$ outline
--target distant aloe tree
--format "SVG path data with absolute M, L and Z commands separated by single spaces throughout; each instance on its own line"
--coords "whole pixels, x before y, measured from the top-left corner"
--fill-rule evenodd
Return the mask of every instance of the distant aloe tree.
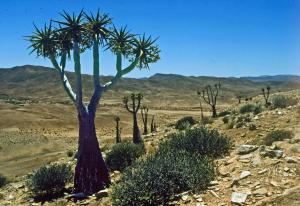
M 197 92 L 197 93 L 200 97 L 200 102 L 199 100 L 200 105 L 201 119 L 202 121 L 204 117 L 202 104 L 201 97 L 202 92 L 198 91 Z
M 121 143 L 121 130 L 119 122 L 120 122 L 120 118 L 121 117 L 117 116 L 113 119 L 116 121 L 116 143 Z
M 32 35 L 27 37 L 31 44 L 32 51 L 39 56 L 49 59 L 58 73 L 64 88 L 77 110 L 79 123 L 79 135 L 78 158 L 75 172 L 74 183 L 75 191 L 88 194 L 96 192 L 110 185 L 110 179 L 108 171 L 102 156 L 96 134 L 94 121 L 98 104 L 104 92 L 111 88 L 121 77 L 130 72 L 136 67 L 143 68 L 149 68 L 149 64 L 159 60 L 159 49 L 154 40 L 150 37 L 134 35 L 125 27 L 118 29 L 113 26 L 111 18 L 106 14 L 101 14 L 99 11 L 95 14 L 87 14 L 82 11 L 78 14 L 69 14 L 65 12 L 61 14 L 63 21 L 52 21 L 40 29 L 34 24 L 35 30 Z M 80 55 L 91 48 L 93 56 L 93 75 L 94 91 L 88 103 L 83 102 Z M 111 51 L 116 57 L 116 75 L 108 82 L 103 85 L 99 78 L 100 70 L 99 56 L 101 48 L 106 51 Z M 67 60 L 73 59 L 75 75 L 75 91 L 71 86 L 65 72 Z M 123 59 L 129 60 L 129 66 L 122 68 Z
M 155 122 L 155 117 L 153 114 L 150 127 L 151 133 L 156 132 L 157 132 L 157 126 Z
M 202 91 L 202 97 L 205 102 L 209 105 L 211 106 L 212 116 L 213 117 L 217 117 L 217 111 L 216 106 L 217 102 L 217 98 L 219 94 L 219 91 L 221 87 L 221 84 L 219 83 L 217 84 L 215 84 L 213 88 L 211 85 L 207 85 Z
M 142 98 L 143 100 L 143 95 L 139 93 L 137 94 L 132 93 L 130 96 L 125 96 L 123 99 L 123 101 L 124 105 L 128 112 L 130 112 L 133 116 L 133 143 L 140 144 L 138 143 L 142 143 L 142 139 L 140 133 L 139 127 L 138 126 L 137 115 L 140 108 L 141 102 Z M 131 104 L 129 103 L 129 99 L 131 100 Z
M 144 127 L 144 131 L 143 133 L 144 135 L 148 134 L 148 116 L 149 108 L 146 106 L 142 106 L 141 109 L 141 114 Z
M 269 98 L 271 88 L 272 87 L 268 86 L 267 86 L 265 91 L 265 88 L 260 89 L 262 90 L 262 92 L 265 102 L 265 106 L 268 107 L 270 105 Z
M 241 95 L 237 95 L 236 97 L 238 101 L 238 104 L 242 103 L 241 102 L 242 96 Z

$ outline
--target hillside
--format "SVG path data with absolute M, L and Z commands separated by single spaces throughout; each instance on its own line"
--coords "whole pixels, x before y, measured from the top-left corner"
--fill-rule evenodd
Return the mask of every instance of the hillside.
M 223 78 L 200 76 L 184 76 L 172 74 L 156 74 L 150 77 L 138 79 L 128 78 L 121 79 L 113 89 L 105 94 L 104 98 L 105 104 L 118 104 L 123 96 L 131 92 L 142 92 L 146 98 L 146 102 L 150 102 L 154 106 L 158 106 L 162 108 L 166 106 L 177 107 L 197 107 L 198 103 L 195 99 L 197 98 L 196 91 L 203 88 L 206 84 L 213 84 L 221 82 L 222 86 L 222 91 L 221 96 L 224 102 L 232 103 L 236 95 L 242 95 L 244 98 L 259 95 L 261 88 L 268 84 L 272 86 L 272 92 L 285 91 L 297 88 L 300 88 L 300 81 L 288 81 L 293 77 L 287 78 L 287 81 L 262 81 L 262 79 L 255 81 L 250 81 L 254 78 Z M 58 75 L 54 69 L 38 66 L 25 65 L 8 69 L 0 69 L 0 98 L 5 99 L 9 99 L 26 100 L 48 102 L 59 102 L 64 103 L 69 101 L 61 85 Z M 92 79 L 91 75 L 83 75 L 83 84 L 86 100 L 87 101 L 93 90 Z M 74 72 L 67 72 L 68 77 L 74 86 Z M 102 82 L 107 82 L 112 77 L 104 76 L 100 78 Z M 268 79 L 273 80 L 270 76 Z M 296 80 L 297 76 L 293 78 Z

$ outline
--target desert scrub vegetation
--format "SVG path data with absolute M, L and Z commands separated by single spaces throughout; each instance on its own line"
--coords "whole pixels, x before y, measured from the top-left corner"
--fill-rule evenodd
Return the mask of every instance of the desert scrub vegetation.
M 223 117 L 227 115 L 230 115 L 231 113 L 231 111 L 226 110 L 224 111 L 219 112 L 218 117 Z
M 285 130 L 277 130 L 273 131 L 269 133 L 265 136 L 264 141 L 263 141 L 265 145 L 269 146 L 272 145 L 273 142 L 277 141 L 281 141 L 285 139 L 289 139 L 293 138 L 294 134 L 293 132 Z
M 0 188 L 6 185 L 8 181 L 7 180 L 7 179 L 4 175 L 0 174 Z
M 72 180 L 73 176 L 73 174 L 71 170 L 71 166 L 66 164 L 50 164 L 42 167 L 32 174 L 28 175 L 26 183 L 32 195 L 36 197 L 37 198 L 51 198 L 54 196 L 59 195 L 64 191 L 65 187 L 66 184 Z
M 183 130 L 188 128 L 193 125 L 196 124 L 196 120 L 191 116 L 188 116 L 184 117 L 178 120 L 175 124 L 175 128 L 179 130 Z
M 241 107 L 240 108 L 240 112 L 241 114 L 248 113 L 252 112 L 254 109 L 255 105 L 253 104 L 246 104 Z
M 205 126 L 205 125 L 210 124 L 212 124 L 214 120 L 210 117 L 205 116 L 204 115 L 201 119 L 200 123 Z
M 297 101 L 299 100 L 295 99 L 281 95 L 277 95 L 272 98 L 273 107 L 276 108 L 286 108 L 286 107 L 295 105 L 299 102 Z
M 113 146 L 110 152 L 107 153 L 106 162 L 107 165 L 110 170 L 113 171 L 117 170 L 120 171 L 124 170 L 127 167 L 133 164 L 136 159 L 137 159 L 144 154 L 145 154 L 145 149 L 144 144 L 137 144 L 125 142 L 126 143 L 119 143 Z
M 204 127 L 195 128 L 186 130 L 187 131 L 171 134 L 170 134 L 167 140 L 159 145 L 159 150 L 164 150 L 168 149 L 173 150 L 185 150 L 190 152 L 208 156 L 216 158 L 216 157 L 220 157 L 228 153 L 230 149 L 231 145 L 230 139 L 222 135 L 216 130 L 210 130 Z
M 260 104 L 246 104 L 241 107 L 240 108 L 240 112 L 241 114 L 248 113 L 253 112 L 251 113 L 258 114 L 262 112 L 262 108 Z
M 149 157 L 145 160 L 141 160 L 132 166 L 130 169 L 126 170 L 120 181 L 112 187 L 112 195 L 113 205 L 121 206 L 134 205 L 165 205 L 177 194 L 187 190 L 198 191 L 205 189 L 214 178 L 214 168 L 212 160 L 208 158 L 195 153 L 193 153 L 183 150 L 176 151 L 166 150 L 160 150 L 157 153 Z

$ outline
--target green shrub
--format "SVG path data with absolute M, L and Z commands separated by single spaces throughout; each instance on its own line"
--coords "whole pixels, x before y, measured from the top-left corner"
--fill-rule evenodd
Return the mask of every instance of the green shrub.
M 213 119 L 209 117 L 205 116 L 201 119 L 201 123 L 202 125 L 211 124 L 213 123 Z
M 276 95 L 276 96 L 272 98 L 272 100 L 274 108 L 287 108 L 285 107 L 296 105 L 298 101 L 296 100 L 298 99 L 294 99 L 287 97 L 286 97 L 282 95 Z
M 227 115 L 231 114 L 231 112 L 226 110 L 221 112 L 217 115 L 220 117 L 223 117 Z
M 223 136 L 216 130 L 210 130 L 204 127 L 190 129 L 183 132 L 175 133 L 170 135 L 168 140 L 160 144 L 159 149 L 184 150 L 202 155 L 206 155 L 212 157 L 220 157 L 228 153 L 231 146 L 231 142 L 228 138 Z
M 261 113 L 262 111 L 262 106 L 260 104 L 256 104 L 254 107 L 253 112 L 255 115 Z
M 44 166 L 39 169 L 34 173 L 30 175 L 28 175 L 27 185 L 30 190 L 33 194 L 35 196 L 45 196 L 49 197 L 57 195 L 63 192 L 65 185 L 72 179 L 73 175 L 71 170 L 71 166 L 66 164 L 49 164 L 51 165 Z
M 247 105 L 243 105 L 240 109 L 240 113 L 242 114 L 246 113 L 253 112 L 255 108 L 255 105 L 253 104 L 245 104 Z
M 293 132 L 285 130 L 277 130 L 273 131 L 267 134 L 264 139 L 264 144 L 268 146 L 272 145 L 273 142 L 277 141 L 281 141 L 285 139 L 289 139 L 293 137 L 294 136 Z
M 183 130 L 186 129 L 191 126 L 195 124 L 196 123 L 195 119 L 191 116 L 187 116 L 185 117 L 184 117 L 178 120 L 175 125 L 175 128 L 179 130 Z
M 160 151 L 144 160 L 139 161 L 127 170 L 125 172 L 120 181 L 112 187 L 112 195 L 113 205 L 121 206 L 134 205 L 165 205 L 177 194 L 187 190 L 198 191 L 205 189 L 214 177 L 214 171 L 213 162 L 209 158 L 185 151 L 180 151 L 160 150 Z
M 8 181 L 7 180 L 7 179 L 4 175 L 0 174 L 0 188 L 6 185 Z
M 228 123 L 230 119 L 229 120 L 229 116 L 224 116 L 222 119 L 223 123 L 226 124 Z
M 115 171 L 113 170 L 117 170 L 121 171 L 132 164 L 135 160 L 145 153 L 145 149 L 143 144 L 125 143 L 118 143 L 113 146 L 111 151 L 107 153 L 106 162 L 106 163 L 110 170 Z

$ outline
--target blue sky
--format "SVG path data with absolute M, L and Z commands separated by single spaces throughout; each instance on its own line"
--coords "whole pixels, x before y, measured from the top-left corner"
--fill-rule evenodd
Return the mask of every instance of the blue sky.
M 96 11 L 99 7 L 102 12 L 109 13 L 113 18 L 115 25 L 119 26 L 126 25 L 135 33 L 145 33 L 160 37 L 158 43 L 162 51 L 160 61 L 150 66 L 150 70 L 135 71 L 127 76 L 134 77 L 142 77 L 149 76 L 155 73 L 173 73 L 198 76 L 202 75 L 225 76 L 248 76 L 284 74 L 300 74 L 300 1 L 296 0 L 156 0 L 55 0 L 48 1 L 43 0 L 8 0 L 1 1 L 0 14 L 0 68 L 28 64 L 50 66 L 49 61 L 29 54 L 28 44 L 22 36 L 30 35 L 33 30 L 33 22 L 40 26 L 52 19 L 60 19 L 58 13 L 64 10 L 71 12 L 78 12 L 83 8 L 87 11 Z M 114 73 L 115 57 L 106 52 L 101 55 L 102 74 L 106 75 Z M 92 61 L 90 51 L 82 56 L 82 68 L 84 73 L 91 73 Z M 71 61 L 67 67 L 72 69 Z

